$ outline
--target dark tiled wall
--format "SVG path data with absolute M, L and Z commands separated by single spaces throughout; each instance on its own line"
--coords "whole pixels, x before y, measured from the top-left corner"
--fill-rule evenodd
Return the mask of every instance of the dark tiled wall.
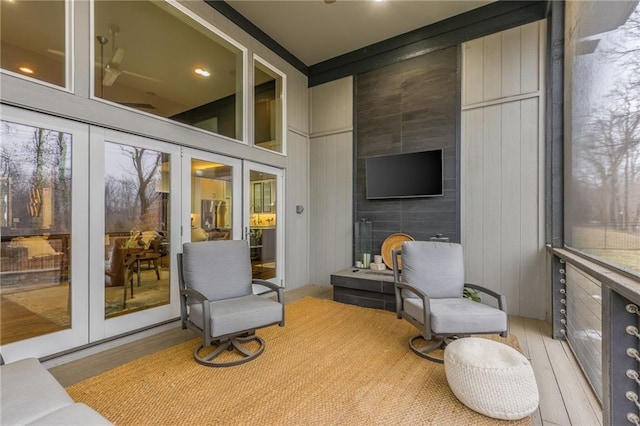
M 458 99 L 458 55 L 456 46 L 427 54 L 379 69 L 358 75 L 356 85 L 356 177 L 355 212 L 356 220 L 365 219 L 372 222 L 373 234 L 373 254 L 379 254 L 383 240 L 392 233 L 401 232 L 411 235 L 415 240 L 427 240 L 435 234 L 442 234 L 454 242 L 460 242 L 459 211 L 459 185 L 457 181 L 457 132 L 459 128 Z M 441 148 L 444 154 L 444 196 L 428 198 L 373 200 L 366 200 L 365 183 L 365 160 L 367 156 L 414 152 Z

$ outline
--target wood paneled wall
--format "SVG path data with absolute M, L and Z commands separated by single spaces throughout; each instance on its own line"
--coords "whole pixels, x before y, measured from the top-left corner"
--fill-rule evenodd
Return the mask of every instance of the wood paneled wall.
M 301 253 L 308 253 L 309 243 L 309 204 L 308 182 L 309 174 L 309 146 L 308 137 L 289 130 L 287 138 L 287 167 L 285 171 L 285 201 L 286 205 L 285 218 L 285 251 L 286 285 L 288 289 L 296 288 L 308 284 L 309 263 L 308 258 L 302 258 Z M 301 213 L 296 213 L 296 205 L 301 205 L 306 209 Z
M 544 65 L 545 23 L 540 21 L 462 44 L 462 70 L 459 74 L 458 48 L 441 50 L 357 76 L 355 96 L 356 121 L 351 123 L 352 78 L 313 87 L 310 92 L 310 205 L 309 274 L 311 283 L 328 284 L 331 273 L 352 265 L 353 221 L 365 218 L 373 223 L 373 253 L 379 253 L 382 242 L 391 233 L 404 232 L 423 240 L 439 232 L 464 244 L 467 280 L 505 293 L 511 314 L 544 319 L 547 311 L 549 288 L 545 279 L 543 138 L 544 134 Z M 425 199 L 389 200 L 366 200 L 364 158 L 368 156 L 425 150 L 444 148 L 445 196 Z M 355 154 L 353 150 L 353 127 L 356 131 Z
M 544 276 L 545 267 L 544 214 L 544 69 L 545 21 L 539 21 L 463 44 L 463 65 L 461 167 L 462 194 L 462 241 L 465 253 L 465 274 L 467 280 L 501 292 L 506 295 L 509 312 L 516 315 L 544 319 L 547 311 L 549 288 Z
M 356 105 L 357 115 L 357 149 L 356 218 L 371 221 L 373 230 L 372 254 L 379 254 L 383 242 L 390 234 L 400 232 L 406 233 L 418 240 L 427 240 L 435 234 L 442 234 L 456 242 L 460 241 L 459 226 L 457 218 L 459 196 L 457 174 L 458 84 L 457 80 L 458 60 L 457 48 L 453 47 L 424 55 L 399 63 L 357 75 Z M 366 181 L 365 158 L 369 156 L 425 151 L 433 149 L 444 149 L 444 196 L 427 198 L 366 200 Z
M 352 261 L 352 251 L 353 205 L 352 201 L 353 179 L 353 79 L 350 77 L 310 88 L 310 106 L 312 132 L 310 138 L 310 198 L 309 283 L 329 285 L 331 273 L 350 266 Z

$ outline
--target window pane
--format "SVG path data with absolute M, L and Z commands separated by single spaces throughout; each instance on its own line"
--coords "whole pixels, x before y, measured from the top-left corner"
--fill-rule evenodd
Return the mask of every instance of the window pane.
M 106 142 L 105 150 L 105 317 L 109 318 L 118 315 L 167 304 L 170 300 L 169 289 L 170 272 L 169 267 L 169 201 L 170 183 L 169 154 L 142 148 Z
M 283 78 L 279 75 L 257 60 L 254 63 L 254 80 L 255 84 L 254 93 L 254 144 L 267 149 L 282 153 L 283 151 L 283 124 L 282 120 L 283 116 L 282 102 L 283 82 Z
M 191 183 L 192 192 L 191 225 L 191 242 L 211 240 L 232 240 L 233 184 L 233 175 L 232 170 L 233 166 L 201 160 L 193 159 L 191 165 L 192 178 Z
M 47 0 L 45 1 L 2 1 L 0 19 L 0 62 L 3 69 L 7 70 L 60 86 L 65 86 L 65 0 Z
M 277 245 L 276 247 L 277 225 L 276 192 L 277 176 L 269 173 L 250 169 L 250 231 L 249 236 L 252 271 L 253 278 L 268 280 L 276 277 Z
M 565 238 L 568 245 L 624 269 L 640 275 L 640 8 L 636 2 L 591 2 L 567 1 L 566 22 L 566 93 L 571 94 L 566 100 L 565 128 L 567 156 L 567 175 L 565 192 Z
M 1 345 L 70 328 L 70 278 L 69 274 L 71 213 L 71 134 L 2 121 L 0 144 L 0 209 L 1 243 L 0 278 L 0 303 Z
M 95 1 L 95 96 L 153 114 L 191 125 L 236 139 L 242 139 L 242 51 L 165 2 L 151 1 Z

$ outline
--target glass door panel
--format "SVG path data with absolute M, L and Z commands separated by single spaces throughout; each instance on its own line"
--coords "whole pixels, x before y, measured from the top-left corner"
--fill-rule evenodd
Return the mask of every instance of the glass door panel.
M 241 173 L 241 162 L 235 159 L 190 149 L 184 149 L 183 156 L 183 182 L 189 182 L 191 190 L 183 192 L 183 206 L 189 209 L 183 209 L 183 217 L 189 221 L 188 225 L 183 223 L 183 230 L 188 228 L 189 232 L 183 232 L 183 241 L 197 242 L 203 241 L 239 239 L 241 235 L 239 229 L 241 210 L 239 201 Z
M 88 288 L 86 284 L 87 240 L 88 220 L 85 213 L 88 190 L 86 175 L 88 168 L 85 160 L 88 152 L 87 126 L 64 120 L 3 106 L 0 133 L 0 253 L 0 349 L 6 361 L 18 358 L 43 356 L 87 343 L 87 308 Z
M 168 247 L 170 195 L 170 154 L 156 150 L 111 142 L 105 142 L 105 177 L 104 181 L 105 205 L 105 273 L 104 277 L 105 295 L 105 319 L 124 314 L 168 304 L 170 300 L 170 262 L 165 259 L 169 253 Z
M 171 253 L 175 251 L 171 243 L 179 240 L 179 226 L 172 225 L 179 216 L 180 163 L 179 147 L 143 138 L 92 127 L 91 137 L 92 188 L 102 188 L 102 196 L 91 198 L 91 209 L 96 225 L 92 227 L 93 235 L 101 236 L 92 240 L 92 252 L 101 253 L 100 259 L 92 258 L 91 336 L 94 340 L 127 332 L 177 316 L 179 310 L 175 266 Z
M 283 257 L 282 231 L 283 213 L 282 186 L 283 170 L 249 162 L 245 162 L 244 166 L 245 196 L 245 239 L 249 240 L 253 278 L 267 280 L 282 285 Z

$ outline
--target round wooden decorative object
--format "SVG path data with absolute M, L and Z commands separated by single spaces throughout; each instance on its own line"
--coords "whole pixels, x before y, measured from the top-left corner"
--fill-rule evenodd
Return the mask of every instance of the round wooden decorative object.
M 388 268 L 393 269 L 392 250 L 399 249 L 402 247 L 402 243 L 406 241 L 412 241 L 415 239 L 408 234 L 400 233 L 394 233 L 387 237 L 384 241 L 381 248 L 381 253 L 384 263 Z M 399 267 L 401 270 L 401 257 L 398 259 L 399 263 Z

